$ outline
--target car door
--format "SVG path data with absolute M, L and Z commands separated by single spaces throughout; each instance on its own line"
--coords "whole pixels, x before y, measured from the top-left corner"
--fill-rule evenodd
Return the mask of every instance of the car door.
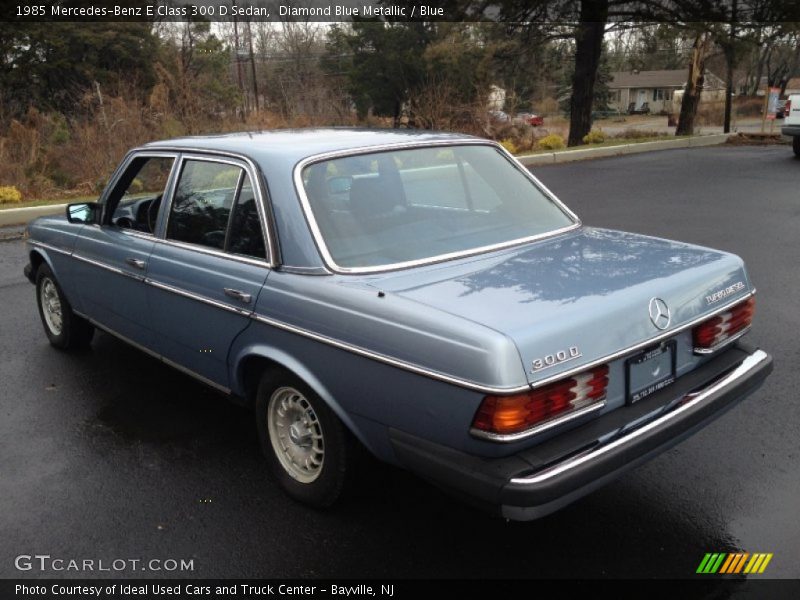
M 269 258 L 262 200 L 254 170 L 249 165 L 239 160 L 198 155 L 183 155 L 169 207 L 160 226 L 160 240 L 150 257 L 147 275 L 149 302 L 153 308 L 152 325 L 157 334 L 157 349 L 164 359 L 214 385 L 227 390 L 229 384 L 227 354 L 236 336 L 247 327 L 260 291 L 269 273 Z
M 149 259 L 155 244 L 154 228 L 161 199 L 168 187 L 178 154 L 141 152 L 129 156 L 101 201 L 103 208 L 100 223 L 83 227 L 73 250 L 75 280 L 83 309 L 88 317 L 112 332 L 142 346 L 149 347 L 153 340 L 146 292 L 145 279 Z

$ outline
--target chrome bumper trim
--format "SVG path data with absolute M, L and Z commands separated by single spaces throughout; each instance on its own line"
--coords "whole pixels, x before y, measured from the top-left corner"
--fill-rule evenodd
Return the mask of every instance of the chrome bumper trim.
M 710 385 L 698 391 L 687 394 L 675 409 L 618 439 L 590 450 L 546 469 L 525 477 L 511 479 L 510 483 L 523 486 L 528 485 L 537 485 L 592 461 L 615 449 L 632 443 L 647 433 L 668 424 L 686 412 L 718 392 L 728 387 L 733 386 L 763 362 L 769 360 L 769 355 L 761 350 L 757 350 L 742 361 L 740 365 Z

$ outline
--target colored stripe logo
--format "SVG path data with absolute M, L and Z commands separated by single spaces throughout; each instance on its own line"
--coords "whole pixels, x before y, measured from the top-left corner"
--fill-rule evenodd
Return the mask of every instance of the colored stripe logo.
M 773 557 L 773 553 L 706 553 L 695 573 L 702 574 L 762 574 Z

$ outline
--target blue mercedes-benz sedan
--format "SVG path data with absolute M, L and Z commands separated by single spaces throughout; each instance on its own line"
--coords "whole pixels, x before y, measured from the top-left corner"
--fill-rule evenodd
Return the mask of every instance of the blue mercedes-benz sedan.
M 330 506 L 353 481 L 357 456 L 364 451 L 407 469 L 465 499 L 514 520 L 534 519 L 557 509 L 686 438 L 757 389 L 772 370 L 771 356 L 740 341 L 753 320 L 755 290 L 740 258 L 711 248 L 587 226 L 498 144 L 482 139 L 446 133 L 344 129 L 316 129 L 184 138 L 146 144 L 129 152 L 96 203 L 71 204 L 63 217 L 40 217 L 29 226 L 27 277 L 35 284 L 38 307 L 49 343 L 62 350 L 87 346 L 98 327 L 253 408 L 261 444 L 276 481 L 293 497 L 314 506 Z

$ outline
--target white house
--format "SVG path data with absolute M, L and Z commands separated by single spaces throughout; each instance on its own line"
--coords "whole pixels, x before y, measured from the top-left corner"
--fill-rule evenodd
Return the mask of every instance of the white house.
M 612 108 L 622 112 L 627 112 L 631 109 L 641 109 L 646 102 L 651 113 L 675 112 L 675 93 L 680 97 L 688 80 L 688 69 L 678 69 L 680 70 L 628 71 L 612 73 L 612 78 L 608 85 L 611 95 L 609 103 Z M 720 99 L 724 99 L 725 89 L 724 81 L 712 73 L 706 71 L 701 99 L 706 101 Z

